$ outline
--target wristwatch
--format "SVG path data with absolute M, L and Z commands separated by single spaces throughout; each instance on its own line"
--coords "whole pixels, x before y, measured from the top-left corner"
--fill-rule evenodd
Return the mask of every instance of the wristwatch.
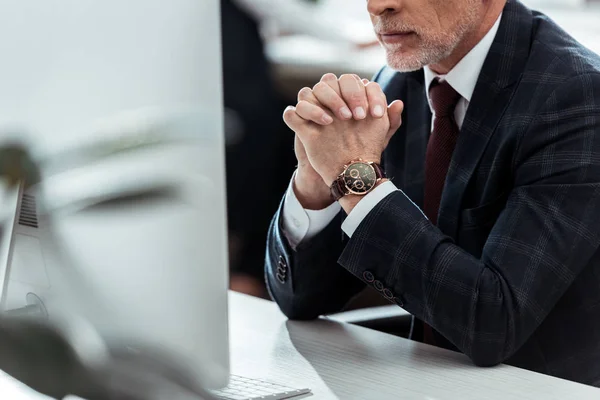
M 357 160 L 345 165 L 343 171 L 331 185 L 331 193 L 334 200 L 337 201 L 343 197 L 350 194 L 359 195 L 365 195 L 374 189 L 376 185 L 381 179 L 385 178 L 385 174 L 380 165 L 374 162 L 366 162 L 361 160 Z

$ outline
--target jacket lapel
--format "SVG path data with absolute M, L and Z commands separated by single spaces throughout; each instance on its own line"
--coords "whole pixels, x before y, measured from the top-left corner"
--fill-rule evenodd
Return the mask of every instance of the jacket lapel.
M 473 94 L 457 143 L 447 177 L 439 211 L 438 226 L 445 234 L 455 238 L 457 233 L 459 215 L 464 194 L 478 164 L 508 105 L 523 71 L 529 55 L 532 31 L 532 15 L 530 10 L 516 0 L 509 0 L 505 7 L 499 29 L 483 67 Z

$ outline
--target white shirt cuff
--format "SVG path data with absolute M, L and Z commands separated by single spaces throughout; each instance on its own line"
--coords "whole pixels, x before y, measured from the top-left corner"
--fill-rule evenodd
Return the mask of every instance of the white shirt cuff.
M 370 211 L 374 209 L 377 204 L 390 194 L 398 190 L 396 186 L 391 181 L 387 181 L 375 188 L 372 192 L 368 194 L 362 199 L 357 204 L 347 217 L 342 225 L 342 230 L 350 237 L 351 237 L 364 219 Z
M 315 236 L 328 226 L 341 210 L 341 206 L 336 202 L 324 209 L 320 210 L 308 210 L 303 208 L 296 196 L 293 188 L 293 184 L 295 176 L 295 173 L 291 180 L 285 196 L 282 215 L 282 228 L 290 246 L 294 249 L 303 241 L 309 240 Z

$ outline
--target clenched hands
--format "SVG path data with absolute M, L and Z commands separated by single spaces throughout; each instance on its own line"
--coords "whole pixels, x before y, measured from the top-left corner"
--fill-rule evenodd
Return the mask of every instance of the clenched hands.
M 294 183 L 295 193 L 303 207 L 316 210 L 324 208 L 333 203 L 329 188 L 348 162 L 360 159 L 379 163 L 383 152 L 393 135 L 401 125 L 401 116 L 404 106 L 402 102 L 397 100 L 388 105 L 386 97 L 378 83 L 361 80 L 357 75 L 342 75 L 339 79 L 333 74 L 326 74 L 312 89 L 304 88 L 299 93 L 297 107 L 288 107 L 284 113 L 285 123 L 296 133 L 295 150 L 298 161 L 298 168 Z M 353 199 L 351 209 L 359 199 Z

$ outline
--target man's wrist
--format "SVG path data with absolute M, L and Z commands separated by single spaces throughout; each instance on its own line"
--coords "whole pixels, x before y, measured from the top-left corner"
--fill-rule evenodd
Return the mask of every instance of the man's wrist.
M 346 167 L 356 162 L 374 163 L 380 165 L 381 163 L 380 158 L 372 156 L 373 157 L 360 157 L 349 159 L 346 163 L 341 165 L 335 170 L 330 171 L 326 176 L 324 174 L 323 179 L 327 184 L 329 186 L 339 178 L 340 174 L 344 173 Z
M 330 188 L 325 183 L 321 177 L 317 174 L 312 174 L 301 169 L 298 169 L 294 178 L 293 189 L 296 197 L 304 209 L 313 210 L 321 210 L 326 208 L 334 202 L 331 196 Z
M 362 195 L 358 195 L 350 194 L 343 197 L 338 201 L 346 213 L 346 214 L 350 214 L 354 207 L 366 196 Z M 370 192 L 374 190 L 383 183 L 388 182 L 388 179 L 384 178 L 379 180 Z

